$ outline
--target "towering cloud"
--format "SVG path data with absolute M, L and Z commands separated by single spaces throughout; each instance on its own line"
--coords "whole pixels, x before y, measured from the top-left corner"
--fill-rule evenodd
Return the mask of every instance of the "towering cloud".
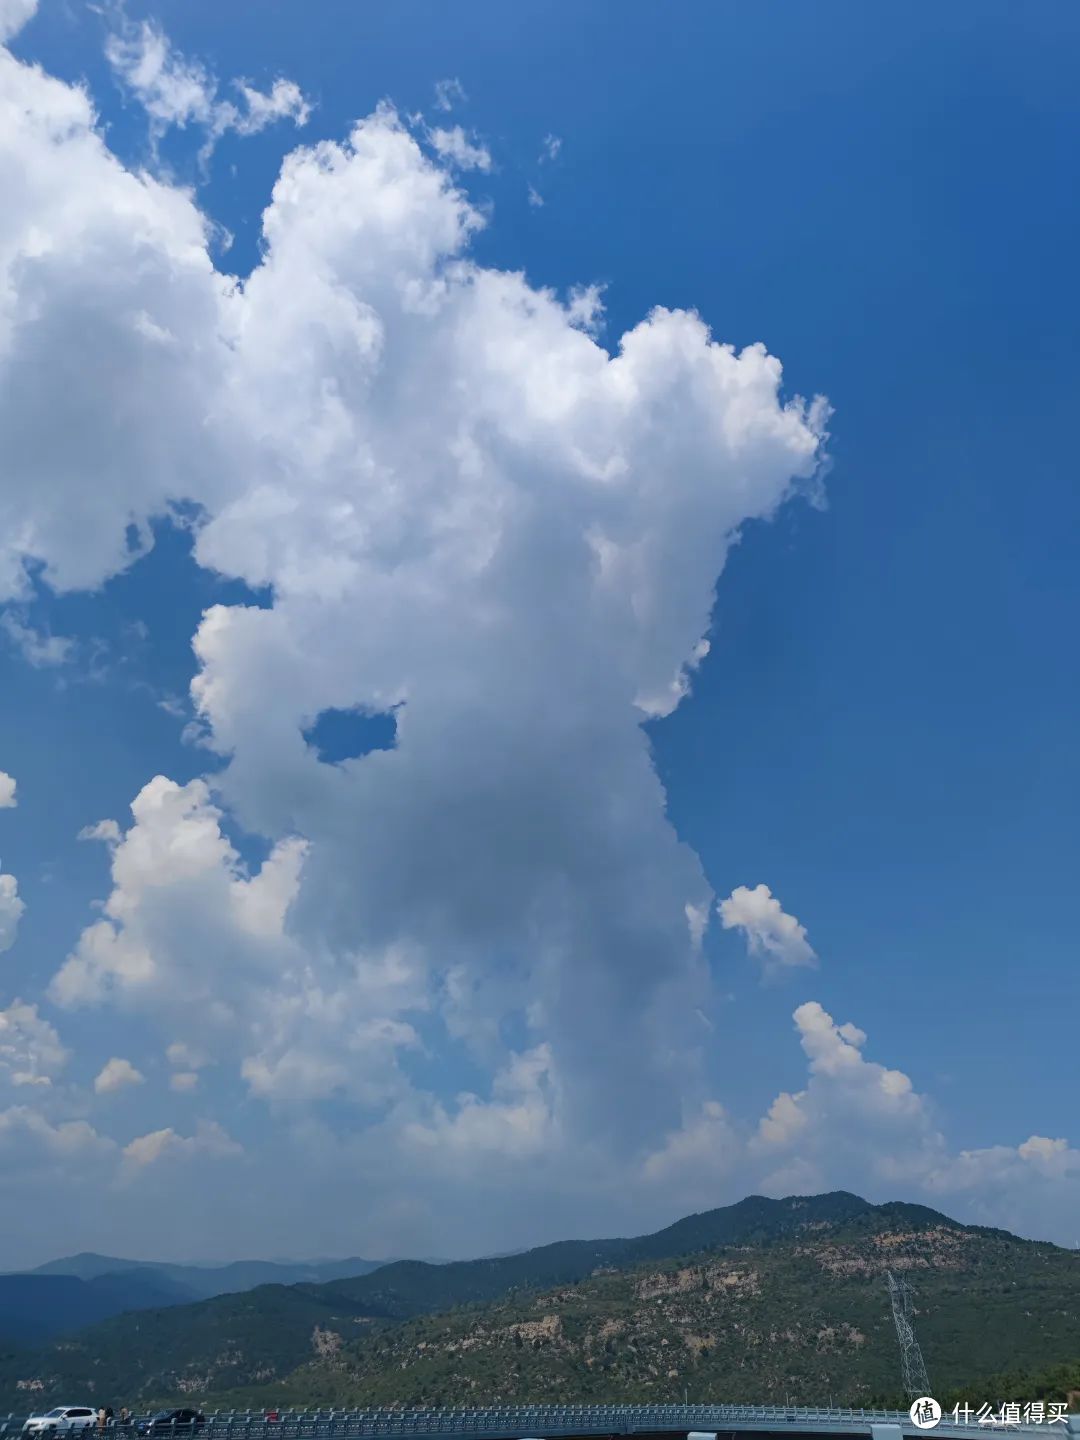
M 58 589 L 97 583 L 132 561 L 130 518 L 149 544 L 148 520 L 182 499 L 202 506 L 198 559 L 274 594 L 269 608 L 215 607 L 195 639 L 201 670 L 193 690 L 207 744 L 230 757 L 216 790 L 152 780 L 135 802 L 135 823 L 114 850 L 112 897 L 55 979 L 52 995 L 65 1006 L 116 1002 L 160 1017 L 167 1042 L 195 1007 L 219 1058 L 233 1060 L 253 1093 L 276 1099 L 348 1094 L 374 1119 L 411 1093 L 402 1058 L 419 1043 L 468 1050 L 492 1077 L 490 1093 L 444 1102 L 418 1121 L 438 1144 L 456 1145 L 536 1110 L 539 1133 L 636 1151 L 664 1131 L 701 1084 L 698 1008 L 708 1003 L 709 976 L 686 920 L 710 901 L 698 861 L 672 831 L 640 721 L 672 711 L 703 653 L 715 582 L 739 526 L 770 514 L 817 469 L 827 407 L 780 399 L 781 366 L 759 345 L 735 354 L 692 313 L 656 310 L 606 352 L 589 333 L 598 313 L 467 258 L 482 218 L 389 107 L 377 110 L 346 139 L 289 155 L 264 218 L 265 256 L 243 282 L 217 272 L 206 249 L 207 225 L 186 194 L 124 170 L 102 146 L 85 96 L 3 56 L 0 75 L 8 101 L 5 166 L 20 179 L 0 227 L 3 288 L 4 583 L 16 597 L 31 559 Z M 303 736 L 329 707 L 395 712 L 397 747 L 333 766 L 322 764 Z M 247 875 L 220 829 L 221 806 L 278 847 L 259 876 Z M 159 87 L 179 69 L 144 45 L 128 70 Z
M 52 975 L 47 998 L 62 1011 L 122 1014 L 128 1061 L 103 1051 L 72 1064 L 51 1020 L 19 1001 L 0 1013 L 0 1138 L 5 1176 L 54 1178 L 73 1155 L 97 1178 L 125 1178 L 110 1214 L 125 1227 L 174 1202 L 178 1169 L 220 1164 L 274 1177 L 265 1189 L 265 1249 L 288 1249 L 296 1199 L 315 1209 L 326 1251 L 355 1245 L 356 1205 L 341 1175 L 364 1174 L 365 1234 L 375 1249 L 423 1248 L 436 1224 L 442 1247 L 487 1245 L 476 1175 L 520 1221 L 514 1244 L 546 1229 L 633 1228 L 752 1189 L 859 1188 L 985 1197 L 1028 1217 L 1033 1179 L 1074 1205 L 1078 1154 L 1050 1136 L 954 1154 L 908 1076 L 868 1057 L 866 1035 L 811 1000 L 794 1011 L 807 1076 L 755 1121 L 713 1094 L 705 1054 L 714 996 L 705 935 L 716 903 L 696 855 L 674 834 L 642 724 L 680 705 L 705 654 L 715 586 L 738 531 L 816 484 L 829 409 L 783 396 L 781 366 L 760 344 L 735 353 L 693 312 L 656 309 L 605 346 L 600 290 L 588 284 L 563 296 L 476 261 L 471 245 L 486 220 L 454 177 L 492 165 L 471 131 L 408 125 L 384 105 L 348 133 L 288 155 L 264 213 L 261 258 L 249 276 L 228 275 L 211 257 L 212 224 L 185 189 L 125 168 L 108 150 L 89 98 L 0 49 L 0 578 L 1 628 L 31 662 L 61 661 L 66 643 L 26 623 L 35 583 L 63 592 L 100 586 L 152 546 L 152 522 L 182 512 L 201 564 L 258 590 L 261 600 L 210 608 L 195 634 L 197 737 L 221 764 L 187 784 L 148 774 L 125 816 L 81 831 L 108 848 L 108 895 Z M 172 126 L 198 126 L 206 142 L 309 114 L 296 85 L 227 90 L 151 26 L 124 28 L 108 48 L 115 72 L 148 113 L 154 140 Z M 762 885 L 736 888 L 718 907 L 722 926 L 739 930 L 766 971 L 805 970 L 817 961 L 804 926 Z M 328 710 L 383 716 L 393 747 L 326 764 L 308 738 Z M 225 1097 L 275 1130 L 297 1164 L 237 1141 L 213 1114 Z M 214 1190 L 215 1222 L 237 1242 L 252 1225 L 244 1186 Z M 0 875 L 0 949 L 11 943 L 22 906 L 10 877 Z M 115 1116 L 145 1107 L 125 1136 L 100 1137 L 81 1115 L 89 1108 Z M 33 0 L 0 0 L 0 39 L 31 17 Z M 465 100 L 459 81 L 442 81 L 435 98 L 444 113 Z M 0 808 L 14 804 L 14 782 L 0 774 Z

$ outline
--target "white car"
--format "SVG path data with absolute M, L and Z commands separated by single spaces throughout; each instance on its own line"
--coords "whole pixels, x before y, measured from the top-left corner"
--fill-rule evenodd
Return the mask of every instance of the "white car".
M 89 1407 L 58 1406 L 42 1414 L 30 1416 L 24 1424 L 22 1434 L 27 1435 L 77 1434 L 90 1429 L 96 1422 L 96 1409 Z

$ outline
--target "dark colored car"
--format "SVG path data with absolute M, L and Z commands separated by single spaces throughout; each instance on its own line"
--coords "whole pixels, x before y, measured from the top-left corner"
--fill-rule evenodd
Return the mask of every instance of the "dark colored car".
M 162 1410 L 138 1423 L 138 1434 L 144 1436 L 164 1436 L 174 1433 L 188 1434 L 202 1430 L 206 1424 L 205 1417 L 199 1412 L 189 1409 Z

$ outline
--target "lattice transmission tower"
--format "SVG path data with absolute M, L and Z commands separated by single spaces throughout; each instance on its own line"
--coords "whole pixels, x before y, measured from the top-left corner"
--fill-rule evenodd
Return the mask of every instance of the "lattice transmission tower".
M 925 1363 L 914 1330 L 913 1290 L 906 1280 L 897 1278 L 890 1270 L 887 1275 L 892 1311 L 900 1349 L 904 1389 L 909 1401 L 930 1394 L 929 1381 Z

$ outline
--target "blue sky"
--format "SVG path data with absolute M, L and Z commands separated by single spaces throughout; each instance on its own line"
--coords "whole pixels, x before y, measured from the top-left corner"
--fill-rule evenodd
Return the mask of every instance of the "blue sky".
M 93 128 L 125 168 L 157 176 L 150 244 L 172 258 L 144 265 L 121 187 L 72 150 L 72 174 L 88 177 L 78 226 L 35 192 L 0 237 L 0 265 L 30 299 L 0 331 L 0 378 L 20 373 L 18 436 L 3 448 L 0 509 L 22 580 L 7 587 L 0 768 L 17 781 L 18 807 L 0 810 L 0 856 L 25 905 L 0 988 L 13 1046 L 62 1046 L 38 1085 L 10 1083 L 4 1264 L 92 1246 L 181 1258 L 258 1253 L 473 1253 L 576 1234 L 643 1228 L 753 1190 L 860 1189 L 1075 1244 L 1075 895 L 1077 499 L 1070 404 L 1076 385 L 1076 12 L 1061 4 L 699 6 L 678 17 L 647 4 L 390 5 L 93 7 L 42 0 L 11 51 L 93 97 Z M 527 360 L 575 329 L 567 297 L 602 286 L 595 342 L 610 351 L 657 306 L 696 311 L 720 343 L 764 346 L 784 364 L 782 395 L 828 396 L 828 435 L 787 500 L 780 439 L 725 459 L 690 361 L 642 361 L 638 415 L 615 421 L 607 396 L 521 422 L 498 377 L 519 376 L 529 397 L 551 382 Z M 445 172 L 486 222 L 449 249 L 489 274 L 551 290 L 558 313 L 509 342 L 500 311 L 390 323 L 408 242 L 353 219 L 379 177 L 323 197 L 317 173 L 268 242 L 259 227 L 283 159 L 299 144 L 339 142 L 384 99 L 396 106 L 418 177 Z M 166 380 L 111 341 L 110 314 L 154 310 L 187 262 L 163 194 L 213 220 L 208 252 L 223 275 L 276 265 L 243 374 L 214 369 L 194 287 L 160 312 L 195 317 Z M 675 518 L 648 495 L 616 521 L 645 554 L 626 629 L 563 573 L 582 500 L 549 452 L 562 424 L 572 453 L 608 443 L 689 500 Z M 238 938 L 154 841 L 151 889 L 135 845 L 77 841 L 80 829 L 111 817 L 127 832 L 132 801 L 154 776 L 211 783 L 188 811 L 213 890 L 306 843 L 274 927 Z M 321 709 L 400 705 L 398 758 L 334 768 L 289 748 Z M 506 494 L 462 468 L 461 510 L 446 520 L 445 458 L 461 433 L 409 377 L 444 374 L 449 333 L 476 424 L 470 436 Z M 615 718 L 622 684 L 693 651 L 695 618 L 719 575 L 706 655 L 671 714 Z M 495 547 L 481 630 L 466 574 L 416 539 L 462 515 L 472 540 L 496 513 L 521 516 Z M 149 959 L 150 981 L 115 960 L 79 987 L 54 981 L 112 891 L 114 933 Z M 379 544 L 388 569 L 359 589 L 341 515 L 325 529 L 315 503 L 332 490 L 365 536 L 383 520 L 385 496 L 427 476 Z M 670 913 L 765 884 L 779 907 L 742 899 L 679 959 Z M 35 302 L 31 239 L 54 225 L 54 290 L 88 300 L 82 324 Z M 171 1205 L 177 1177 L 214 1167 L 233 1196 L 218 1212 Z M 255 132 L 234 78 L 268 96 L 283 77 L 304 97 Z M 375 314 L 388 337 L 361 384 L 341 336 Z M 54 1198 L 71 1166 L 101 1170 L 100 1209 Z M 206 609 L 262 607 L 257 618 L 191 649 Z M 202 99 L 153 143 L 153 113 L 196 76 Z M 302 1173 L 253 1227 L 246 1215 L 269 1170 Z M 129 565 L 117 558 L 130 522 L 154 526 L 155 546 Z M 350 419 L 346 442 L 308 396 L 330 384 Z M 466 169 L 438 152 L 455 125 L 485 161 Z M 142 1080 L 93 1087 L 110 1058 L 126 1059 Z M 172 91 L 145 76 L 152 43 L 170 57 Z M 375 1168 L 383 1178 L 347 1204 L 326 1175 L 355 1186 Z M 260 483 L 285 473 L 288 505 L 267 507 Z M 627 1123 L 635 1088 L 666 1098 Z M 664 800 L 634 739 L 643 720 Z M 85 237 L 118 235 L 114 268 Z M 64 515 L 95 515 L 86 546 Z M 63 188 L 65 136 L 48 140 Z M 188 694 L 204 670 L 217 690 Z

